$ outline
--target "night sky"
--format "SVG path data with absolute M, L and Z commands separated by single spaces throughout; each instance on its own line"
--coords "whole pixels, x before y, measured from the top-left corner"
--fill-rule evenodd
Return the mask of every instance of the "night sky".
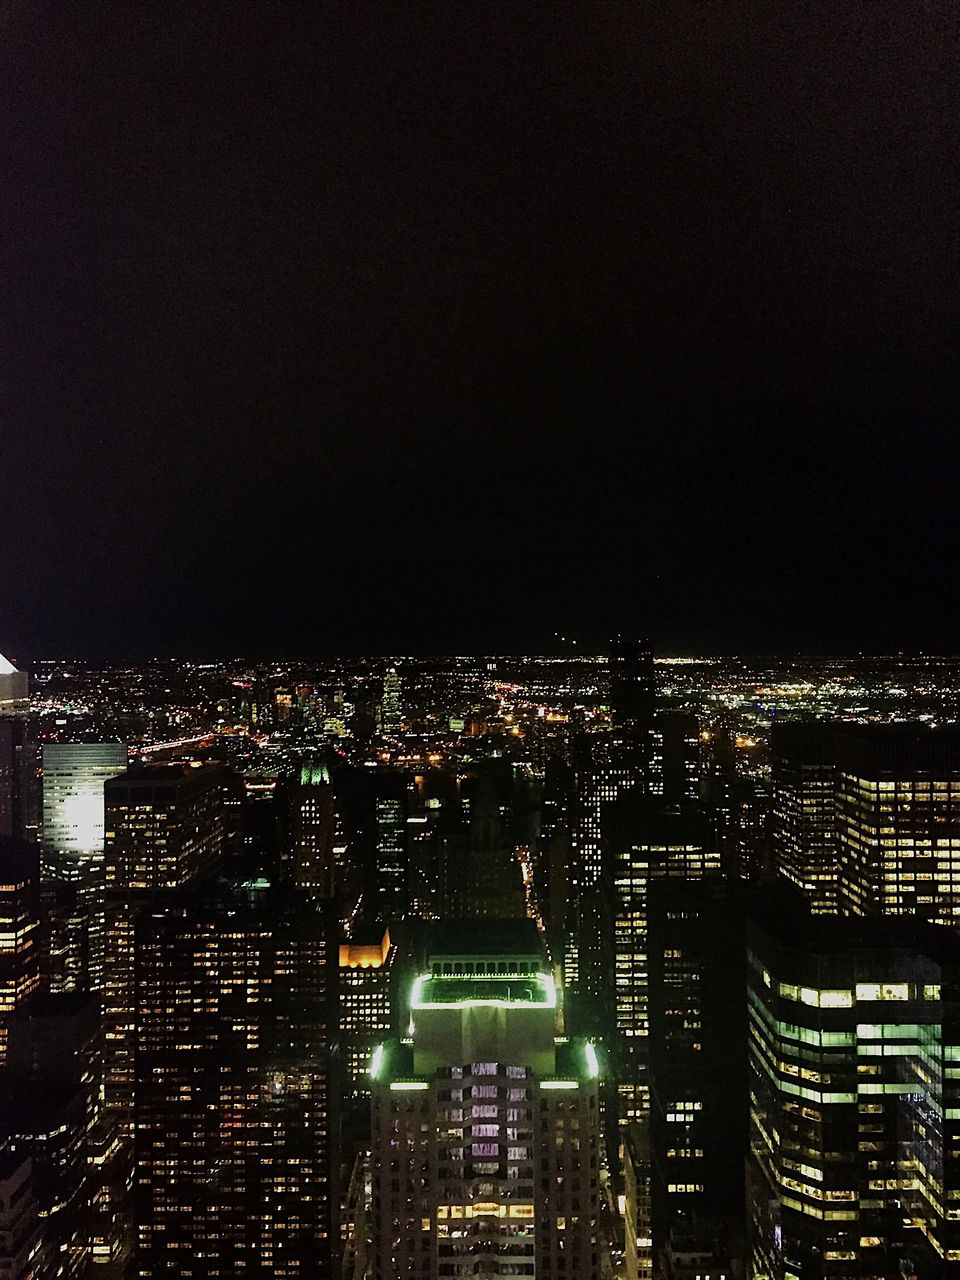
M 0 410 L 0 649 L 16 656 L 277 655 L 544 648 L 556 630 L 599 648 L 612 631 L 651 633 L 662 651 L 958 651 L 958 253 L 960 249 L 960 7 L 895 0 L 626 3 L 216 3 L 9 0 L 0 10 Z

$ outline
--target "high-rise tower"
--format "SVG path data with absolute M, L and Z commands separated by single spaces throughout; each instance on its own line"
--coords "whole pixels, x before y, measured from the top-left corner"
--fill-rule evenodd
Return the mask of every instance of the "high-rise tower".
M 598 1235 L 600 1143 L 596 1051 L 592 1044 L 557 1036 L 555 986 L 547 971 L 535 927 L 531 922 L 485 920 L 470 928 L 465 921 L 437 929 L 411 996 L 409 1034 L 376 1050 L 371 1068 L 373 1092 L 373 1280 L 510 1275 L 596 1279 L 600 1274 Z
M 163 906 L 140 913 L 136 925 L 135 1090 L 138 1257 L 140 1277 L 284 1276 L 289 1280 L 339 1280 L 338 1189 L 334 1056 L 337 1021 L 337 924 L 331 906 L 257 881 L 192 894 L 179 907 Z

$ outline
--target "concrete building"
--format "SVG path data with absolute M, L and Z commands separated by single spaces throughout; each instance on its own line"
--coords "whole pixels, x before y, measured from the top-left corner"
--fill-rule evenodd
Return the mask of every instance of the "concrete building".
M 601 1250 L 598 1242 L 600 1139 L 596 1051 L 593 1045 L 557 1034 L 557 991 L 545 964 L 536 929 L 531 922 L 485 920 L 437 929 L 410 997 L 408 1034 L 379 1046 L 372 1061 L 372 1273 L 375 1280 L 504 1275 L 599 1280 Z

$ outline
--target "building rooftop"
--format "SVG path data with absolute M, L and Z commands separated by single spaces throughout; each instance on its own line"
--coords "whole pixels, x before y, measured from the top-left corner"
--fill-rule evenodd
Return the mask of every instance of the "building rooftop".
M 417 1009 L 464 1005 L 489 1004 L 507 1006 L 522 1006 L 537 1005 L 545 1007 L 556 1007 L 556 992 L 553 980 L 548 974 L 520 976 L 511 975 L 481 976 L 422 976 L 415 981 L 411 997 L 411 1009 Z

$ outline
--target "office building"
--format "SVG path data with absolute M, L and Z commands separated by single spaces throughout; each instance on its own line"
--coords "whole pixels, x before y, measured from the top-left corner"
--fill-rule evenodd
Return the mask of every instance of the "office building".
M 0 1067 L 6 1062 L 7 1035 L 10 1019 L 30 1001 L 40 987 L 39 857 L 36 845 L 0 839 Z
M 441 899 L 443 918 L 526 916 L 526 900 L 522 872 L 511 838 L 511 832 L 504 822 L 504 798 L 492 777 L 481 776 L 472 779 L 468 797 L 469 819 L 467 829 L 452 833 L 442 840 Z
M 610 702 L 615 727 L 622 734 L 634 737 L 644 737 L 649 733 L 655 705 L 655 681 L 652 643 L 646 639 L 632 640 L 619 636 L 611 641 L 610 666 Z
M 33 1165 L 29 1157 L 0 1149 L 0 1269 L 6 1280 L 36 1280 L 41 1257 L 42 1245 L 40 1221 L 32 1183 Z
M 700 761 L 701 747 L 699 722 L 696 715 L 678 712 L 659 713 L 652 721 L 650 739 L 650 759 L 648 792 L 669 806 L 700 801 Z
M 31 1163 L 30 1185 L 39 1231 L 34 1274 L 39 1280 L 77 1280 L 87 1276 L 92 1253 L 92 1182 L 87 1139 L 97 1120 L 99 1023 L 95 998 L 79 991 L 68 995 L 35 997 L 8 1022 L 7 1056 L 0 1077 L 0 1150 L 15 1159 Z
M 647 1094 L 649 972 L 647 896 L 650 884 L 659 879 L 695 880 L 720 874 L 720 863 L 704 813 L 699 806 L 665 807 L 639 794 L 627 794 L 604 810 L 603 829 L 608 851 L 613 902 L 611 912 L 612 933 L 600 972 L 604 985 L 603 1009 L 616 1037 L 619 1086 L 623 1119 L 635 1118 L 646 1108 Z
M 380 912 L 390 921 L 402 920 L 408 909 L 408 857 L 406 811 L 407 799 L 405 778 L 394 771 L 378 770 L 375 776 L 375 812 L 376 832 L 375 863 Z
M 388 737 L 397 734 L 401 726 L 402 715 L 401 703 L 402 680 L 395 668 L 390 668 L 385 674 L 383 682 L 383 695 L 381 705 L 381 732 Z
M 919 729 L 915 726 L 848 727 L 836 734 L 836 810 L 840 910 L 849 914 L 908 914 L 955 925 L 960 921 L 960 731 Z
M 223 842 L 223 771 L 218 765 L 195 766 L 172 763 L 138 767 L 108 781 L 104 787 L 106 822 L 104 857 L 105 898 L 103 1012 L 105 1034 L 104 1067 L 104 1098 L 106 1108 L 128 1133 L 132 1119 L 133 1066 L 132 1061 L 135 1006 L 133 947 L 135 915 L 142 906 L 205 878 L 220 862 Z
M 772 844 L 776 868 L 803 891 L 815 912 L 849 914 L 908 914 L 952 924 L 960 917 L 960 731 L 911 725 L 862 725 L 851 723 L 788 723 L 777 727 L 772 735 L 773 793 Z
M 621 1165 L 623 1177 L 624 1258 L 623 1269 L 625 1280 L 653 1280 L 653 1252 L 651 1186 L 652 1181 L 649 1118 L 644 1114 L 623 1127 L 621 1139 Z
M 43 743 L 41 753 L 43 777 L 42 832 L 42 873 L 45 880 L 70 886 L 74 904 L 54 919 L 63 930 L 50 940 L 52 949 L 61 954 L 67 984 L 99 990 L 103 981 L 104 837 L 104 783 L 127 768 L 127 748 L 121 743 Z
M 270 1275 L 317 1280 L 339 1279 L 337 1100 L 339 1088 L 332 1051 L 337 1029 L 337 925 L 330 904 L 308 901 L 261 880 L 189 895 L 178 905 L 143 910 L 136 921 L 135 1129 L 138 1266 L 141 1278 Z
M 45 859 L 50 863 L 51 879 L 79 879 L 85 863 L 102 860 L 104 833 L 104 783 L 127 769 L 127 748 L 121 743 L 43 743 L 41 753 L 43 784 L 42 834 Z
M 27 715 L 4 714 L 0 713 L 0 839 L 8 839 L 36 841 L 39 835 L 40 792 L 38 748 L 34 724 Z
M 368 927 L 362 924 L 354 927 L 350 939 L 339 946 L 340 981 L 340 1024 L 343 1040 L 344 1084 L 347 1089 L 356 1092 L 369 1092 L 369 1064 L 373 1048 L 389 1034 L 391 1027 L 391 988 L 396 949 L 391 942 L 389 931 L 381 926 Z
M 649 995 L 650 1144 L 652 1160 L 652 1233 L 656 1254 L 680 1256 L 698 1235 L 713 1241 L 724 1239 L 727 1262 L 742 1234 L 745 1162 L 748 1145 L 747 1045 L 745 945 L 745 912 L 757 900 L 764 910 L 777 910 L 777 894 L 765 889 L 752 892 L 737 883 L 713 876 L 701 879 L 656 878 L 648 887 L 647 912 Z
M 464 922 L 437 927 L 410 997 L 408 1034 L 378 1047 L 371 1065 L 373 1104 L 372 1169 L 372 1273 L 374 1280 L 505 1275 L 597 1280 L 601 1272 L 598 1233 L 600 1142 L 596 1050 L 592 1044 L 557 1036 L 557 993 L 532 922 L 483 920 L 470 929 Z
M 774 867 L 803 893 L 814 912 L 820 914 L 837 914 L 839 874 L 835 804 L 835 776 L 832 727 L 822 722 L 780 722 L 773 725 L 770 742 L 772 793 L 771 845 Z
M 812 915 L 801 903 L 792 912 L 781 908 L 748 925 L 749 1073 L 751 1151 L 748 1172 L 748 1223 L 755 1280 L 818 1280 L 822 1277 L 946 1277 L 960 1273 L 960 986 L 960 946 L 954 932 L 914 919 L 843 919 Z
M 334 797 L 326 767 L 318 763 L 310 763 L 302 766 L 298 783 L 285 785 L 280 796 L 284 825 L 282 860 L 292 885 L 307 896 L 331 898 L 337 890 L 334 849 L 337 825 Z

